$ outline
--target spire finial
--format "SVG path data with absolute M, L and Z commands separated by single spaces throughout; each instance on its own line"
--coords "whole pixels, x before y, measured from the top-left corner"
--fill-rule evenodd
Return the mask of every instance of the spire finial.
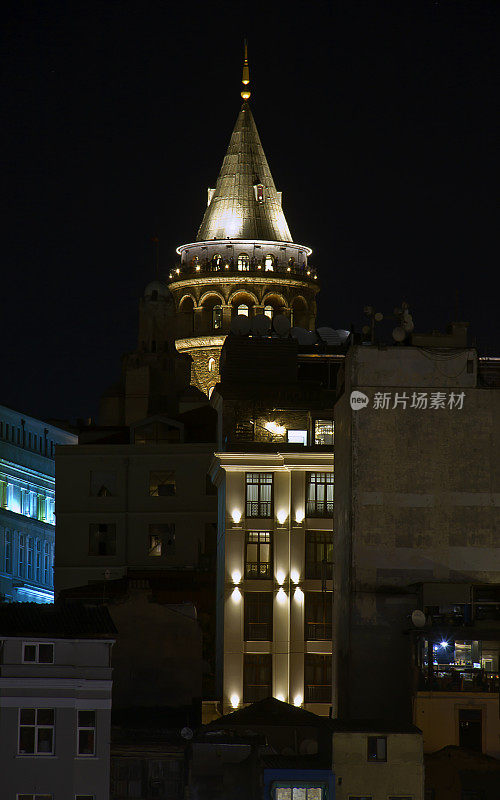
M 248 87 L 250 82 L 249 71 L 248 58 L 247 45 L 247 41 L 245 38 L 244 43 L 244 60 L 242 76 L 242 82 L 243 86 L 241 92 L 241 96 L 244 101 L 246 101 L 251 97 L 251 93 Z

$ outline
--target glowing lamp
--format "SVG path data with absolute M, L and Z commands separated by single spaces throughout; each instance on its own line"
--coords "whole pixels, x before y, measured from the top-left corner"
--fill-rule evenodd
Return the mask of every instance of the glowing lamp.
M 277 583 L 281 586 L 284 582 L 286 577 L 285 573 L 282 569 L 278 569 L 276 573 L 276 577 Z
M 238 584 L 241 580 L 241 573 L 240 571 L 236 569 L 231 573 L 232 580 L 234 584 Z
M 241 600 L 241 593 L 238 587 L 234 587 L 233 591 L 231 596 L 234 603 L 239 603 Z
M 284 436 L 286 433 L 286 428 L 280 425 L 273 421 L 268 421 L 270 422 L 265 423 L 264 428 L 271 433 L 275 435 L 280 435 Z
M 276 697 L 280 702 L 285 702 L 285 698 L 283 694 L 277 694 Z
M 444 640 L 440 642 L 440 647 L 444 649 L 448 647 L 448 642 Z
M 233 693 L 230 697 L 230 702 L 233 709 L 235 709 L 238 707 L 240 700 L 239 696 L 235 693 Z
M 297 523 L 302 523 L 304 519 L 305 515 L 303 509 L 298 509 L 295 514 L 295 519 Z
M 297 569 L 292 569 L 290 575 L 291 579 L 294 584 L 298 584 L 300 579 L 300 577 L 299 573 Z
M 283 588 L 280 588 L 277 594 L 277 599 L 280 604 L 283 604 L 286 600 L 286 594 Z
M 294 698 L 294 706 L 301 706 L 303 701 L 303 698 L 301 694 L 297 694 Z
M 233 509 L 232 514 L 232 518 L 234 523 L 237 524 L 240 522 L 242 516 L 242 512 L 238 509 Z
M 283 525 L 287 519 L 288 515 L 286 511 L 284 510 L 280 510 L 277 514 L 277 518 L 280 525 Z
M 301 588 L 300 587 L 296 587 L 294 594 L 295 598 L 298 603 L 302 603 L 304 599 L 304 594 Z

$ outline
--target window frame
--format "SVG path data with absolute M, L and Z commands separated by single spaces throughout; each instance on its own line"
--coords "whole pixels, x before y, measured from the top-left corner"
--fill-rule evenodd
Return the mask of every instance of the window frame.
M 314 418 L 313 422 L 314 444 L 317 446 L 322 446 L 333 447 L 334 441 L 334 423 L 333 419 Z M 321 424 L 326 425 L 324 424 L 330 423 L 332 427 L 332 434 L 331 432 L 332 442 L 321 443 L 317 441 L 318 434 L 317 431 L 317 426 Z M 329 433 L 325 435 L 330 435 Z
M 304 641 L 331 641 L 333 636 L 332 628 L 333 622 L 333 591 L 305 591 L 305 598 L 304 625 Z M 313 619 L 309 619 L 310 616 L 317 616 L 314 614 L 310 614 L 311 609 L 316 610 L 322 606 L 324 612 L 322 620 Z M 310 636 L 309 626 L 315 626 L 314 631 L 318 631 L 316 635 Z M 329 633 L 329 635 L 321 635 L 321 633 Z M 329 613 L 325 611 L 328 607 Z M 319 602 L 321 598 L 323 603 Z
M 387 763 L 388 757 L 387 736 L 385 735 L 378 736 L 367 736 L 367 763 Z M 379 740 L 385 742 L 385 754 L 383 758 L 378 757 L 378 746 L 376 743 L 374 748 L 370 746 L 370 742 L 378 742 Z M 370 750 L 374 750 L 376 754 L 375 757 L 371 757 Z
M 53 642 L 27 641 L 23 641 L 22 648 L 22 664 L 55 664 L 54 656 L 55 648 L 55 643 Z M 40 645 L 50 647 L 52 648 L 52 661 L 40 661 L 39 656 L 39 651 Z M 26 660 L 25 653 L 26 647 L 30 647 L 33 646 L 36 648 L 36 655 L 34 660 Z
M 271 580 L 273 572 L 273 533 L 271 530 L 267 531 L 246 530 L 245 535 L 244 571 L 246 579 L 267 580 Z M 248 561 L 248 545 L 257 545 L 257 561 Z M 269 545 L 269 561 L 263 560 L 260 557 L 261 545 Z M 251 536 L 256 536 L 260 537 L 255 541 L 248 541 Z M 249 569 L 249 565 L 254 565 L 258 568 L 254 570 Z M 259 538 L 262 537 L 268 536 L 268 541 Z M 262 565 L 266 565 L 266 569 L 262 570 Z
M 304 701 L 307 703 L 331 703 L 332 693 L 332 654 L 326 653 L 304 653 Z M 308 668 L 314 669 L 321 664 L 323 681 L 320 683 L 312 683 L 307 681 L 307 676 Z M 321 691 L 315 692 L 316 689 L 326 690 L 324 698 Z
M 148 558 L 164 558 L 175 554 L 176 542 L 176 526 L 175 522 L 157 522 L 148 525 Z M 159 546 L 159 551 L 155 553 L 152 552 L 153 548 L 152 541 L 153 537 L 157 537 L 160 541 L 155 545 L 156 549 Z M 171 540 L 171 544 L 166 543 L 169 536 Z
M 245 474 L 245 517 L 252 519 L 272 519 L 274 511 L 274 473 L 262 471 L 247 471 Z M 258 500 L 249 500 L 248 495 L 249 486 L 258 486 Z M 271 485 L 270 500 L 261 500 L 261 487 Z M 249 504 L 257 504 L 257 514 L 249 513 Z M 259 475 L 259 480 L 255 483 L 249 483 L 249 476 Z M 262 506 L 264 503 L 269 504 L 269 513 L 262 514 Z M 260 482 L 260 476 L 271 476 L 270 482 Z
M 149 497 L 172 497 L 176 495 L 176 474 L 175 470 L 166 470 L 161 469 L 157 470 L 149 470 Z M 172 477 L 170 482 L 164 478 L 157 478 L 156 492 L 152 490 L 153 476 L 166 475 Z M 164 493 L 159 493 L 160 486 L 173 487 L 172 491 Z M 162 481 L 168 481 L 166 482 L 160 482 Z
M 54 795 L 52 793 L 46 794 L 48 793 L 29 793 L 22 792 L 20 793 L 16 793 L 16 800 L 53 800 Z
M 305 489 L 305 504 L 306 518 L 329 518 L 333 516 L 334 502 L 334 472 L 333 471 L 307 471 L 305 478 L 306 482 Z M 322 500 L 318 499 L 318 487 L 324 487 Z M 328 487 L 332 486 L 332 499 L 328 500 Z M 314 499 L 308 498 L 313 486 L 314 488 Z M 331 502 L 331 511 L 328 509 Z M 331 480 L 327 479 L 331 476 Z
M 117 538 L 116 523 L 89 523 L 89 548 L 88 555 L 94 557 L 115 557 L 117 548 Z M 108 552 L 108 548 L 106 546 L 106 552 L 99 552 L 100 548 L 99 546 L 100 541 L 95 534 L 102 534 L 108 536 L 114 534 L 113 546 L 109 548 L 112 552 Z M 96 548 L 97 552 L 93 552 L 91 545 L 94 536 L 97 546 Z M 101 543 L 103 544 L 107 544 L 104 538 Z M 106 528 L 106 530 L 100 530 L 100 528 Z M 97 530 L 92 530 L 97 527 Z
M 20 707 L 18 710 L 18 756 L 41 757 L 50 757 L 55 755 L 55 736 L 56 714 L 55 708 L 36 708 Z M 34 732 L 34 747 L 33 752 L 22 752 L 20 747 L 21 743 L 21 728 L 33 728 Z M 49 730 L 52 732 L 51 741 L 51 751 L 38 751 L 38 744 L 39 738 L 38 733 L 40 729 Z M 23 711 L 35 711 L 35 720 L 34 724 L 21 724 L 21 715 Z M 40 711 L 45 712 L 52 711 L 53 717 L 53 723 L 49 724 L 45 723 L 41 724 L 38 723 L 38 714 Z
M 272 655 L 269 653 L 250 654 L 245 652 L 243 667 L 243 702 L 248 704 L 272 695 Z M 265 682 L 260 682 L 248 683 L 247 679 L 248 673 L 250 668 L 263 669 L 269 674 L 269 679 Z M 252 686 L 256 691 L 254 692 L 248 691 Z M 257 663 L 261 659 L 261 666 Z M 263 688 L 264 692 L 258 690 Z M 255 677 L 259 677 L 258 673 Z
M 244 594 L 244 641 L 250 642 L 257 641 L 262 641 L 269 642 L 273 641 L 273 614 L 274 596 L 272 591 L 264 592 L 259 591 L 255 592 L 246 591 Z M 256 626 L 267 635 L 249 636 L 250 632 L 256 632 L 251 630 L 251 626 Z M 257 614 L 250 619 L 250 610 L 254 611 L 257 610 Z M 266 610 L 270 612 L 269 619 L 261 619 L 262 616 L 266 617 Z M 264 614 L 261 613 L 264 609 Z
M 305 534 L 305 575 L 306 579 L 321 580 L 333 580 L 333 531 L 307 530 Z M 327 547 L 331 546 L 332 561 L 318 560 L 317 556 L 319 547 Z M 314 552 L 315 556 L 314 560 L 308 559 L 308 553 L 311 545 L 314 545 Z M 322 573 L 324 569 L 326 574 Z
M 76 712 L 77 719 L 76 720 L 76 753 L 78 758 L 95 758 L 97 749 L 96 745 L 97 733 L 97 711 L 94 709 L 77 709 Z M 82 753 L 80 747 L 80 732 L 92 732 L 92 739 L 93 749 L 92 753 Z M 94 720 L 93 725 L 84 725 L 80 724 L 80 713 L 92 713 L 94 716 Z

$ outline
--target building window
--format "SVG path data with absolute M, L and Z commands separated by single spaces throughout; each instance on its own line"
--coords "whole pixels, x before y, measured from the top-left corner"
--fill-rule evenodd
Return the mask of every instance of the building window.
M 106 497 L 116 495 L 116 471 L 98 471 L 92 470 L 90 474 L 90 495 L 98 497 Z
M 55 714 L 54 709 L 45 708 L 41 709 L 21 708 L 19 711 L 19 754 L 46 755 L 52 755 L 54 752 L 54 736 Z
M 237 306 L 237 315 L 239 316 L 243 316 L 248 317 L 249 315 L 249 309 L 248 305 L 244 304 L 241 304 Z
M 264 315 L 270 319 L 272 320 L 274 311 L 273 306 L 267 304 L 264 308 Z
M 275 260 L 274 256 L 268 253 L 265 257 L 265 271 L 272 271 L 274 270 L 274 266 Z
M 321 420 L 317 419 L 315 422 L 315 445 L 333 445 L 334 435 L 334 427 L 333 420 Z
M 25 543 L 25 536 L 21 534 L 19 536 L 19 549 L 18 572 L 18 576 L 24 578 L 25 576 L 25 557 L 26 559 L 25 552 L 26 548 Z
M 38 793 L 34 794 L 30 793 L 28 794 L 23 793 L 16 795 L 17 800 L 53 800 L 53 794 L 40 794 Z
M 239 271 L 249 271 L 249 267 L 250 261 L 249 256 L 246 254 L 239 254 L 237 262 L 237 266 Z
M 215 254 L 212 258 L 212 267 L 214 271 L 219 271 L 221 268 L 222 257 L 221 254 Z
M 387 762 L 387 737 L 383 736 L 372 736 L 367 738 L 367 762 Z
M 33 580 L 34 574 L 34 541 L 33 537 L 28 537 L 27 560 L 27 579 Z
M 49 584 L 50 576 L 50 546 L 48 542 L 44 542 L 44 550 L 43 573 L 43 584 Z
M 89 794 L 84 795 L 78 794 L 79 795 L 75 795 L 75 800 L 95 800 L 95 795 L 87 795 Z
M 322 787 L 313 787 L 303 784 L 299 786 L 280 786 L 275 788 L 274 794 L 275 800 L 323 800 L 327 795 L 325 791 Z
M 311 472 L 307 474 L 306 497 L 306 517 L 327 517 L 333 515 L 333 492 L 334 488 L 333 481 L 333 472 Z
M 96 721 L 96 712 L 91 710 L 80 710 L 77 712 L 78 716 L 78 755 L 89 756 L 95 756 Z
M 171 555 L 175 552 L 175 523 L 163 523 L 159 524 L 149 525 L 149 543 L 148 556 L 157 557 Z
M 256 472 L 246 473 L 246 516 L 250 517 L 271 518 L 273 513 L 273 473 Z
M 287 429 L 287 442 L 297 444 L 304 446 L 308 445 L 307 444 L 307 430 L 291 429 Z
M 272 641 L 273 635 L 273 592 L 245 592 L 244 599 L 244 628 L 246 641 Z
M 270 579 L 272 576 L 272 557 L 271 532 L 267 531 L 265 532 L 247 531 L 246 536 L 245 573 L 245 578 L 261 578 Z
M 216 367 L 216 363 L 215 358 L 211 357 L 208 362 L 208 371 L 211 373 L 215 371 Z
M 149 486 L 149 495 L 157 497 L 171 496 L 175 495 L 176 491 L 175 472 L 170 470 L 171 471 L 150 471 Z
M 218 305 L 215 305 L 212 310 L 212 326 L 213 330 L 219 330 L 222 326 L 222 321 L 223 317 L 222 306 Z
M 41 540 L 37 538 L 36 543 L 36 561 L 35 580 L 40 583 L 41 579 Z
M 33 663 L 50 664 L 54 663 L 54 644 L 50 643 L 30 643 L 23 643 L 23 663 Z
M 327 703 L 331 702 L 332 692 L 332 656 L 329 654 L 311 654 L 305 654 L 305 702 L 320 702 Z
M 90 524 L 89 529 L 89 555 L 104 556 L 112 556 L 116 555 L 116 524 L 107 524 L 99 523 L 97 524 Z
M 459 746 L 482 753 L 482 709 L 463 708 L 459 710 Z
M 271 696 L 272 692 L 272 656 L 269 654 L 244 654 L 243 697 L 243 702 L 249 703 L 256 702 Z
M 46 503 L 45 498 L 42 494 L 38 494 L 37 499 L 37 519 L 40 521 L 46 521 Z
M 309 531 L 306 535 L 306 577 L 311 579 L 326 580 L 332 579 L 333 575 L 333 532 L 321 531 Z
M 13 535 L 11 531 L 6 530 L 4 536 L 4 569 L 7 574 L 12 574 L 13 564 Z
M 4 480 L 0 480 L 0 508 L 8 508 L 7 489 L 7 482 Z
M 332 592 L 306 592 L 305 613 L 305 640 L 332 640 Z

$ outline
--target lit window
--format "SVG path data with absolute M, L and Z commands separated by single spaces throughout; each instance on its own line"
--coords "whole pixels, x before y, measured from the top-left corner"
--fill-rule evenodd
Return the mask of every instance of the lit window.
M 78 755 L 89 756 L 95 756 L 96 718 L 96 712 L 91 710 L 78 710 Z
M 248 305 L 244 304 L 240 304 L 237 308 L 237 315 L 239 316 L 243 316 L 248 317 L 249 315 L 249 309 Z
M 44 545 L 43 571 L 43 584 L 50 584 L 50 546 L 48 542 L 45 542 Z
M 243 701 L 247 703 L 257 702 L 272 695 L 272 656 L 269 654 L 256 655 L 244 654 Z
M 275 260 L 274 256 L 268 253 L 265 257 L 265 270 L 268 271 L 272 271 L 274 270 L 274 266 Z
M 367 760 L 370 762 L 387 762 L 387 737 L 383 737 L 367 737 Z
M 150 471 L 149 490 L 149 495 L 157 497 L 168 496 L 174 496 L 176 492 L 175 471 Z
M 327 531 L 308 531 L 306 537 L 306 578 L 321 580 L 333 579 L 333 532 Z
M 244 636 L 246 641 L 272 641 L 273 635 L 273 592 L 245 592 L 244 599 Z
M 19 536 L 19 550 L 18 569 L 18 573 L 19 577 L 25 577 L 25 536 L 21 534 Z
M 311 592 L 307 591 L 305 599 L 305 640 L 308 641 L 328 640 L 332 639 L 332 592 Z
M 212 310 L 212 326 L 214 330 L 219 330 L 222 326 L 222 307 L 219 305 L 215 305 Z
M 28 537 L 27 562 L 27 580 L 33 580 L 34 572 L 34 541 L 33 537 Z
M 23 663 L 33 663 L 50 664 L 54 663 L 54 644 L 50 643 L 23 643 Z
M 248 255 L 246 254 L 240 254 L 238 257 L 237 264 L 239 272 L 240 271 L 249 271 L 250 260 Z
M 219 271 L 221 268 L 222 257 L 221 254 L 215 254 L 212 258 L 212 266 L 214 271 Z
M 307 473 L 306 496 L 306 517 L 327 517 L 333 515 L 333 501 L 334 485 L 333 472 L 312 472 Z
M 275 788 L 275 800 L 322 800 L 326 795 L 324 788 L 316 786 L 314 787 L 304 785 L 300 786 L 286 785 L 288 786 L 279 786 Z
M 37 538 L 36 543 L 36 565 L 35 580 L 40 583 L 41 579 L 41 540 Z
M 320 445 L 333 445 L 334 429 L 333 420 L 321 420 L 317 419 L 315 422 L 315 444 Z
M 261 517 L 268 518 L 272 517 L 273 507 L 273 473 L 256 472 L 246 473 L 246 517 Z
M 270 305 L 266 305 L 264 308 L 264 315 L 270 319 L 274 318 L 273 317 L 274 310 L 272 306 Z
M 89 529 L 89 555 L 104 556 L 112 556 L 116 555 L 116 524 L 100 524 L 90 524 Z
M 211 357 L 208 362 L 208 370 L 210 373 L 214 372 L 216 367 L 216 363 L 215 358 Z
M 148 555 L 154 557 L 159 557 L 175 554 L 175 523 L 161 523 L 159 524 L 149 525 L 149 546 Z
M 272 576 L 272 552 L 271 533 L 268 531 L 263 532 L 255 531 L 247 531 L 246 536 L 245 569 L 245 578 L 259 578 L 270 579 Z
M 302 445 L 307 446 L 307 430 L 299 430 L 287 429 L 287 440 L 289 443 L 293 443 Z
M 19 711 L 19 737 L 18 752 L 22 755 L 28 754 L 35 755 L 51 755 L 54 751 L 54 737 L 55 715 L 54 709 L 45 708 L 41 709 L 21 708 Z
M 331 702 L 332 686 L 332 655 L 314 654 L 309 653 L 305 654 L 304 665 L 305 699 L 306 702 Z
M 12 574 L 12 557 L 13 539 L 13 535 L 11 531 L 5 530 L 4 542 L 5 546 L 4 553 L 4 569 L 7 574 Z

